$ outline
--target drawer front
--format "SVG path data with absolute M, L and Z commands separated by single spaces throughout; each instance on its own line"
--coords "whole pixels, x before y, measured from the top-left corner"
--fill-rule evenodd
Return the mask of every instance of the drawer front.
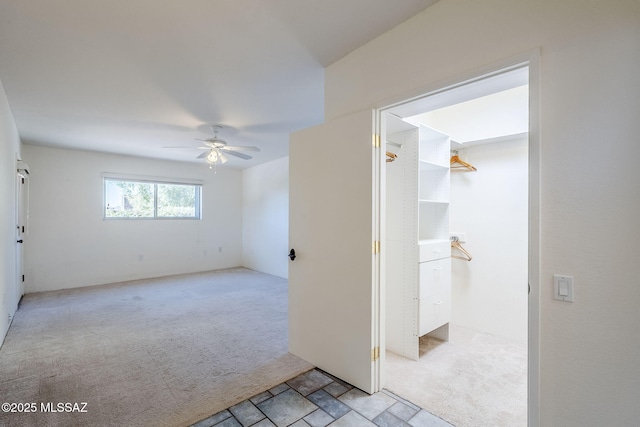
M 436 241 L 438 242 L 419 243 L 419 262 L 423 262 L 450 257 L 451 253 L 451 245 L 449 241 Z
M 421 263 L 419 265 L 419 299 L 427 298 L 436 295 L 447 294 L 451 293 L 451 258 L 447 258 Z
M 450 322 L 451 314 L 451 298 L 450 294 L 437 295 L 427 298 L 420 299 L 419 304 L 419 336 L 422 336 Z

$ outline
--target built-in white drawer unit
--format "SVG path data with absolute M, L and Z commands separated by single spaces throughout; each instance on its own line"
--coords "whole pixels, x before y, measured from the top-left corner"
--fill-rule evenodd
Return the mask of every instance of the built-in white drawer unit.
M 450 294 L 443 295 L 434 297 L 421 299 L 419 303 L 419 336 L 425 335 L 450 322 L 451 314 L 451 298 Z
M 451 251 L 451 245 L 449 240 L 439 239 L 432 239 L 428 240 L 423 240 L 419 241 L 419 261 L 420 263 L 429 261 L 439 259 L 450 257 Z
M 425 262 L 419 264 L 419 294 L 418 298 L 421 299 L 438 294 L 451 292 L 450 286 L 451 278 L 451 257 L 437 260 Z
M 451 314 L 451 257 L 419 263 L 419 336 L 426 334 L 449 322 Z

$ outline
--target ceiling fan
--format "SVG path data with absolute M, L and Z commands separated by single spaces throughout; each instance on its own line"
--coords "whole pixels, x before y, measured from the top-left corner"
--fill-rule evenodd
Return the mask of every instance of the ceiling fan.
M 214 134 L 213 138 L 203 139 L 196 138 L 196 140 L 203 142 L 204 146 L 194 147 L 176 146 L 163 148 L 194 148 L 207 151 L 205 151 L 195 158 L 202 158 L 206 159 L 210 166 L 210 168 L 218 163 L 223 164 L 229 160 L 227 154 L 246 160 L 252 159 L 252 156 L 243 153 L 240 151 L 260 151 L 259 147 L 251 146 L 233 146 L 227 145 L 226 141 L 218 137 L 218 131 L 222 129 L 222 125 L 212 125 L 211 128 Z

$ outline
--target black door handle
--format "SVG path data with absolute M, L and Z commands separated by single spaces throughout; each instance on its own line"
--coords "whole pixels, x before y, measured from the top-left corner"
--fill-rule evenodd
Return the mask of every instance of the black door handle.
M 18 242 L 16 243 L 23 243 L 23 240 L 21 239 L 16 241 Z
M 296 257 L 295 250 L 293 249 L 291 249 L 289 255 L 288 255 L 292 262 Z

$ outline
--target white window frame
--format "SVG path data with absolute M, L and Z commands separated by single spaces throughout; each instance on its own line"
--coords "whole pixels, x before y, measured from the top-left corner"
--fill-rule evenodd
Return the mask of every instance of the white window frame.
M 103 220 L 198 220 L 202 220 L 202 193 L 203 181 L 201 180 L 178 178 L 158 177 L 128 174 L 108 173 L 102 173 L 103 186 L 102 201 L 102 208 Z M 154 184 L 153 216 L 145 217 L 107 217 L 107 204 L 106 200 L 107 188 L 107 181 L 119 181 Z M 179 217 L 170 217 L 158 216 L 157 193 L 157 184 L 182 185 L 188 185 L 196 188 L 195 216 Z

